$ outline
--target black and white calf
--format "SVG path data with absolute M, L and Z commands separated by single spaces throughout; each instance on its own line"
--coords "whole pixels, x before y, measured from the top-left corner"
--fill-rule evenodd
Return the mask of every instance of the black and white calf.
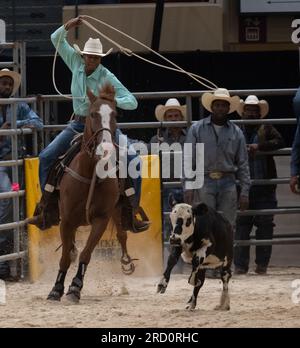
M 225 310 L 230 310 L 230 302 L 228 290 L 228 283 L 231 276 L 231 266 L 233 255 L 233 231 L 229 222 L 220 214 L 205 204 L 202 203 L 195 207 L 185 204 L 176 204 L 173 208 L 170 217 L 172 225 L 172 233 L 170 237 L 171 250 L 166 269 L 161 280 L 158 285 L 157 292 L 161 293 L 165 293 L 170 277 L 171 271 L 178 261 L 181 254 L 184 261 L 192 264 L 192 271 L 189 279 L 189 283 L 194 286 L 193 294 L 188 303 L 186 309 L 194 310 L 196 306 L 198 293 L 204 283 L 206 269 L 220 269 L 220 273 L 223 284 L 223 289 L 220 304 L 216 309 Z

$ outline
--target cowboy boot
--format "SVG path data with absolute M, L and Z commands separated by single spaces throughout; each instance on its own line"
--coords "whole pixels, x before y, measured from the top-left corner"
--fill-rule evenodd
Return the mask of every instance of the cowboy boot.
M 37 226 L 40 230 L 45 230 L 49 228 L 54 225 L 58 225 L 60 221 L 59 216 L 58 199 L 58 195 L 57 191 L 52 192 L 44 191 L 42 197 L 40 201 L 36 206 L 33 217 L 26 220 L 27 223 Z
M 131 217 L 131 226 L 130 230 L 135 233 L 146 231 L 149 227 L 151 223 L 142 207 L 141 207 L 137 204 L 135 195 L 134 188 L 130 188 L 124 191 L 127 199 L 128 204 L 129 203 L 127 207 L 128 207 L 130 211 L 129 213 Z

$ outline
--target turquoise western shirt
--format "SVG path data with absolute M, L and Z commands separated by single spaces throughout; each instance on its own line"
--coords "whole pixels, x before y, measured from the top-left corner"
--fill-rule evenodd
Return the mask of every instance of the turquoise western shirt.
M 87 116 L 88 114 L 90 103 L 86 93 L 87 87 L 92 91 L 94 95 L 99 95 L 99 89 L 106 83 L 110 83 L 115 88 L 116 94 L 115 99 L 118 107 L 127 110 L 132 110 L 137 108 L 137 100 L 107 68 L 100 64 L 97 68 L 91 75 L 87 76 L 85 72 L 85 65 L 82 57 L 76 52 L 74 48 L 70 46 L 66 39 L 67 33 L 63 25 L 51 35 L 52 42 L 57 49 L 60 55 L 72 73 L 71 92 L 73 97 L 83 97 L 73 99 L 73 110 L 76 115 Z

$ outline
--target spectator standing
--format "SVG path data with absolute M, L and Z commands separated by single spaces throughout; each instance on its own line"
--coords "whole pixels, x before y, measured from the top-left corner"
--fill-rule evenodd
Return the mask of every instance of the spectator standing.
M 1 104 L 1 98 L 8 98 L 15 94 L 19 87 L 21 82 L 21 76 L 16 72 L 5 69 L 0 70 L 0 129 L 10 129 L 11 127 L 13 112 L 11 105 L 7 104 Z M 17 104 L 16 110 L 17 126 L 19 128 L 23 127 L 30 128 L 42 129 L 43 123 L 36 113 L 25 103 L 22 102 Z M 13 210 L 12 201 L 9 197 L 4 199 L 0 199 L 0 224 L 4 224 L 12 222 L 12 215 Z M 3 255 L 12 252 L 13 242 L 13 230 L 0 231 L 0 255 Z M 11 172 L 10 167 L 0 166 L 0 192 L 2 193 L 11 191 Z M 11 159 L 11 137 L 0 135 L 0 161 L 8 160 Z M 10 277 L 10 272 L 9 261 L 0 262 L 0 279 L 6 279 Z
M 257 155 L 258 151 L 268 152 L 277 150 L 284 147 L 284 142 L 280 133 L 271 125 L 246 125 L 241 127 L 246 139 L 249 158 L 249 166 L 251 179 L 272 179 L 277 178 L 276 165 L 272 155 Z M 274 215 L 256 215 L 252 216 L 239 216 L 237 219 L 235 240 L 249 240 L 251 231 L 255 225 L 256 228 L 256 240 L 263 240 L 272 239 L 274 227 Z M 250 187 L 249 198 L 249 207 L 251 210 L 272 209 L 277 209 L 276 185 L 254 185 Z M 241 102 L 238 112 L 242 119 L 255 120 L 265 118 L 269 111 L 269 105 L 267 101 L 258 99 L 256 95 L 249 95 L 246 100 Z M 234 252 L 235 274 L 246 274 L 249 268 L 250 250 L 250 246 L 236 246 Z M 256 265 L 255 272 L 258 274 L 265 274 L 271 257 L 272 249 L 272 245 L 256 246 L 256 257 L 255 261 Z

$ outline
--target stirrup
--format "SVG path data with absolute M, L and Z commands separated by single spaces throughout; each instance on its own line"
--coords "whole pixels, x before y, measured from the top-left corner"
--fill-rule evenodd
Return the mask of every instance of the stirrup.
M 140 207 L 134 208 L 132 214 L 132 232 L 135 233 L 143 232 L 149 229 L 151 223 L 145 212 L 143 208 L 139 206 Z M 137 214 L 141 216 L 142 220 L 137 219 L 136 216 Z

